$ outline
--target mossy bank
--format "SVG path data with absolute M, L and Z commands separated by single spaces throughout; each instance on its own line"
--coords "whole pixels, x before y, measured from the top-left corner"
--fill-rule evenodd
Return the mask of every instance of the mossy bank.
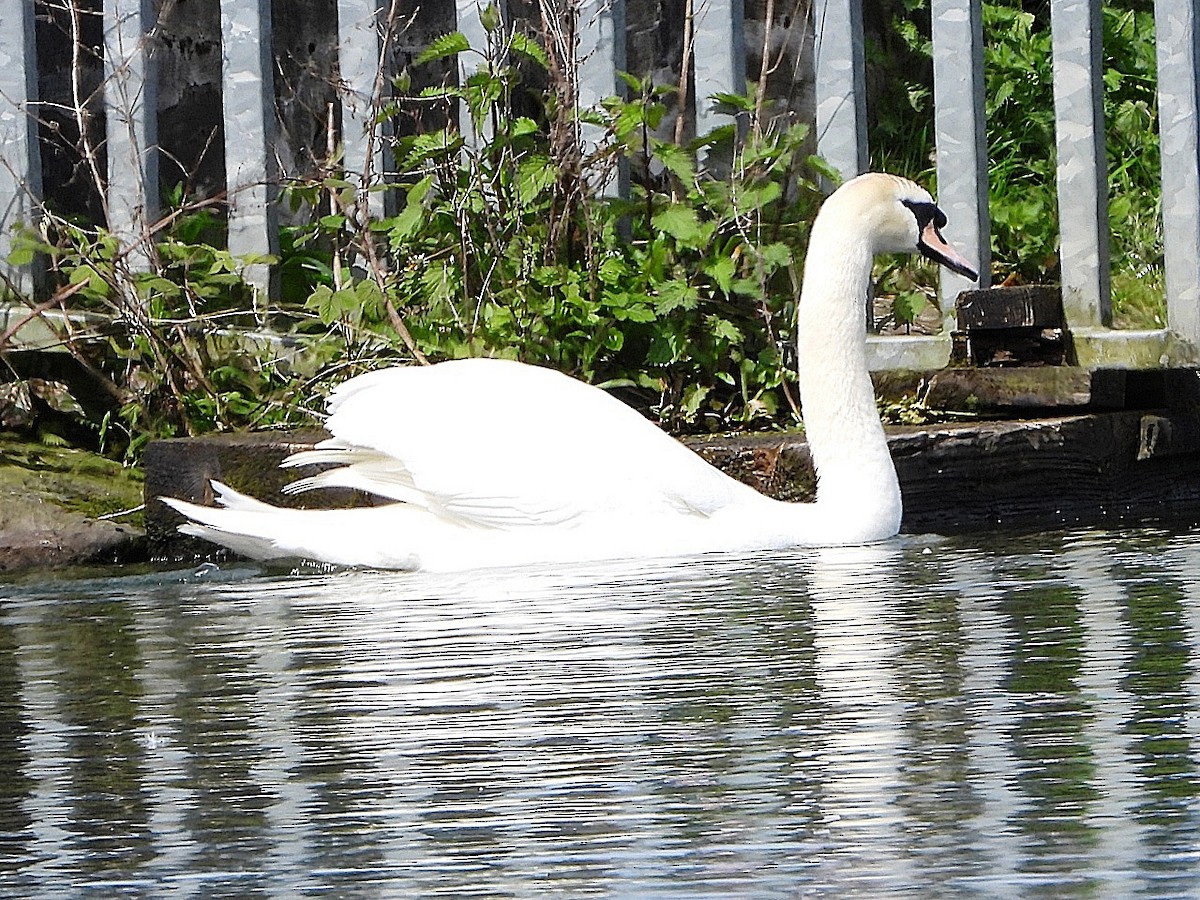
M 146 544 L 139 511 L 119 516 L 113 515 L 141 508 L 143 491 L 141 473 L 86 451 L 26 442 L 0 433 L 0 577 L 32 569 L 136 561 L 146 558 Z

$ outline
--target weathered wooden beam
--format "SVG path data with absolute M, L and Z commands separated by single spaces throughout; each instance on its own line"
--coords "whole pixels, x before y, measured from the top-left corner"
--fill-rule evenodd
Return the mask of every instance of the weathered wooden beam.
M 987 287 L 990 281 L 990 225 L 983 59 L 982 0 L 933 0 L 931 10 L 933 52 L 938 201 L 951 223 L 955 242 L 978 265 L 979 277 L 975 282 L 944 268 L 940 269 L 941 303 L 943 311 L 949 314 L 960 291 Z
M 956 302 L 958 326 L 963 329 L 1055 328 L 1063 327 L 1064 322 L 1061 290 L 1056 286 L 1032 285 L 995 288 L 961 293 Z
M 1107 193 L 1107 172 L 1103 107 L 1102 24 L 1100 0 L 1052 0 L 1051 6 L 1057 163 L 1057 190 L 1059 213 L 1061 274 L 1064 306 L 1071 329 L 1106 326 L 1111 322 Z
M 270 0 L 246 0 L 241 3 L 221 3 L 224 133 L 227 190 L 229 203 L 228 248 L 236 256 L 274 256 L 278 254 L 278 219 L 275 199 L 277 176 L 273 162 L 276 129 Z M 266 263 L 248 265 L 244 276 L 264 301 L 272 299 L 272 266 Z
M 925 403 L 932 408 L 969 412 L 1000 411 L 1011 414 L 1015 411 L 1095 408 L 1114 408 L 1122 405 L 1125 398 L 1123 373 L 1106 370 L 1093 371 L 1073 366 L 1032 366 L 1004 368 L 948 368 L 930 375 L 926 386 Z
M 34 106 L 37 101 L 37 59 L 34 35 L 34 5 L 26 0 L 0 0 L 0 85 L 0 229 L 0 272 L 21 294 L 30 294 L 41 282 L 34 264 L 16 265 L 9 264 L 14 226 L 20 224 L 31 225 L 35 223 L 41 203 L 41 164 Z
M 147 269 L 151 257 L 152 227 L 160 210 L 157 133 L 156 79 L 151 59 L 151 34 L 156 22 L 152 0 L 107 0 L 104 4 L 104 94 L 106 115 L 107 185 L 105 200 L 108 228 L 124 245 L 134 248 L 125 259 L 132 269 Z

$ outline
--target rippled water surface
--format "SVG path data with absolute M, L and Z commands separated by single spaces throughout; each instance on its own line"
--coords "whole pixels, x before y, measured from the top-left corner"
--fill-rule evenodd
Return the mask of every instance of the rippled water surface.
M 1143 530 L 978 539 L 908 538 L 878 547 L 652 566 L 431 577 L 368 572 L 270 573 L 244 568 L 0 586 L 0 896 L 9 897 L 857 897 L 1200 897 L 1200 538 Z

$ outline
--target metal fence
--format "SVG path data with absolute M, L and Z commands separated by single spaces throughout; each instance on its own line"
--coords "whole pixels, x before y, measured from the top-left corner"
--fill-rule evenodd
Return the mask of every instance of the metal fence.
M 1110 329 L 1107 193 L 1102 98 L 1100 0 L 1051 0 L 1063 297 L 1080 364 L 1091 366 L 1185 365 L 1200 362 L 1200 128 L 1197 113 L 1197 0 L 1156 1 L 1167 329 L 1147 331 Z M 220 0 L 225 180 L 230 195 L 228 248 L 236 254 L 274 253 L 279 225 L 271 187 L 278 182 L 270 150 L 275 121 L 270 0 Z M 977 0 L 932 0 L 938 193 L 953 224 L 956 242 L 979 260 L 983 280 L 989 271 L 989 229 L 981 3 Z M 152 0 L 103 0 L 107 187 L 104 208 L 110 230 L 135 243 L 156 216 L 157 159 L 153 67 L 147 63 L 155 12 Z M 34 0 L 0 0 L 0 264 L 18 285 L 29 286 L 33 272 L 7 263 L 11 225 L 36 218 L 41 194 Z M 815 121 L 819 152 L 844 175 L 856 174 L 868 165 L 862 0 L 813 0 Z M 336 0 L 345 170 L 372 180 L 387 169 L 370 101 L 377 93 L 385 0 Z M 696 98 L 746 89 L 742 0 L 694 0 L 691 56 Z M 580 28 L 578 102 L 585 108 L 616 92 L 625 59 L 625 0 L 578 0 Z M 941 335 L 871 337 L 872 367 L 927 369 L 946 364 L 950 343 L 948 330 Z M 486 43 L 477 0 L 456 0 L 457 25 L 475 47 Z M 945 272 L 941 291 L 948 322 L 957 292 L 976 285 Z M 707 103 L 696 103 L 697 133 L 712 127 Z M 261 269 L 249 274 L 265 287 L 269 274 Z

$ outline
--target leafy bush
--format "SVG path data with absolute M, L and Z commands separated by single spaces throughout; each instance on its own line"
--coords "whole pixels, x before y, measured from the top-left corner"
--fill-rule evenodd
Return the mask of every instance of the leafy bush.
M 478 139 L 469 142 L 452 127 L 410 135 L 396 141 L 398 213 L 368 223 L 350 185 L 335 179 L 291 188 L 292 200 L 315 205 L 329 195 L 333 211 L 290 242 L 301 251 L 322 247 L 342 248 L 341 263 L 308 267 L 313 277 L 306 307 L 352 342 L 389 343 L 397 354 L 432 360 L 478 355 L 506 356 L 555 367 L 592 382 L 629 389 L 674 429 L 720 428 L 789 419 L 795 412 L 788 351 L 798 273 L 796 263 L 816 207 L 818 162 L 805 154 L 807 131 L 802 125 L 775 129 L 754 121 L 743 139 L 733 120 L 752 116 L 753 103 L 743 97 L 723 96 L 732 123 L 684 147 L 655 137 L 666 111 L 663 89 L 627 76 L 630 100 L 611 99 L 584 123 L 546 97 L 549 120 L 541 123 L 509 111 L 522 70 L 501 61 L 515 57 L 550 74 L 556 64 L 539 45 L 512 33 L 503 47 L 494 33 L 492 46 L 478 50 L 485 64 L 460 87 L 438 87 L 412 99 L 425 103 L 458 100 L 471 110 Z M 599 189 L 627 166 L 641 173 L 627 201 L 605 197 Z M 418 63 L 469 52 L 465 39 L 454 33 L 434 43 Z M 705 159 L 733 160 L 720 176 Z M 578 138 L 580 125 L 598 138 L 588 147 Z

